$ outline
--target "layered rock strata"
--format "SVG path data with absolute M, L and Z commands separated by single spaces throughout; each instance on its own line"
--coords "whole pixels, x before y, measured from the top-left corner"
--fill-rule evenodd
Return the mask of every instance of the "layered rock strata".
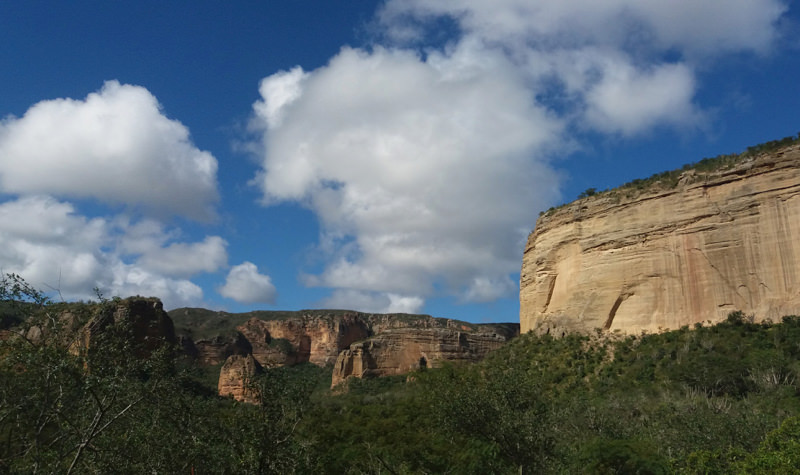
M 261 364 L 268 367 L 297 364 L 303 362 L 310 362 L 319 366 L 328 366 L 334 363 L 339 352 L 348 347 L 353 342 L 368 337 L 372 331 L 365 316 L 353 313 L 334 316 L 321 316 L 303 315 L 293 318 L 278 320 L 264 320 L 254 317 L 237 328 L 252 345 L 252 354 Z
M 248 355 L 265 368 L 309 362 L 319 366 L 335 366 L 334 384 L 350 377 L 376 376 L 403 373 L 424 366 L 437 366 L 442 361 L 476 361 L 487 353 L 520 333 L 517 323 L 481 325 L 423 315 L 401 314 L 372 314 L 340 310 L 311 310 L 295 312 L 251 312 L 244 315 L 185 308 L 172 311 L 184 340 L 182 344 L 186 353 L 202 364 L 211 364 L 225 353 L 232 352 L 232 356 L 240 356 L 243 348 L 249 348 Z M 224 329 L 225 333 L 235 332 L 236 337 L 191 341 L 191 333 L 208 334 L 209 329 Z M 236 372 L 225 370 L 220 373 L 219 388 L 241 387 L 234 382 Z M 203 341 L 220 342 L 203 356 Z
M 794 145 L 773 153 L 746 159 L 731 168 L 699 176 L 690 171 L 685 173 L 674 188 L 649 190 L 630 198 L 619 192 L 606 192 L 570 204 L 539 219 L 524 252 L 520 285 L 520 319 L 522 332 L 533 331 L 558 335 L 571 331 L 588 332 L 597 329 L 627 332 L 654 331 L 707 321 L 716 322 L 738 309 L 762 321 L 800 312 L 800 146 Z
M 451 328 L 397 328 L 387 330 L 362 342 L 355 343 L 339 354 L 332 374 L 332 388 L 352 377 L 359 378 L 402 374 L 425 367 L 437 367 L 447 361 L 475 362 L 481 359 L 489 352 L 501 346 L 516 333 L 507 331 L 493 332 L 472 332 Z

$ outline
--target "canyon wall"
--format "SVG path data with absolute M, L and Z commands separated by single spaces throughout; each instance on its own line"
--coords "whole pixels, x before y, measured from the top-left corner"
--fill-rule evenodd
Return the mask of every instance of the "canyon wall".
M 794 145 L 772 153 L 745 158 L 731 168 L 702 174 L 688 169 L 674 186 L 655 186 L 632 193 L 620 188 L 584 198 L 541 216 L 525 247 L 520 282 L 520 320 L 522 332 L 550 333 L 559 336 L 571 331 L 588 332 L 598 329 L 630 333 L 675 328 L 700 322 L 718 322 L 736 309 L 755 316 L 756 321 L 768 319 L 779 321 L 783 315 L 800 313 L 800 146 Z
M 355 343 L 340 353 L 333 370 L 332 387 L 335 387 L 349 378 L 354 377 L 358 378 L 404 374 L 425 367 L 437 367 L 447 361 L 474 362 L 480 360 L 489 352 L 500 347 L 518 332 L 515 327 L 511 330 L 489 327 L 484 330 L 474 331 L 466 331 L 456 328 L 397 328 L 387 330 L 362 342 Z
M 333 387 L 351 377 L 364 377 L 402 374 L 423 367 L 435 367 L 446 361 L 476 361 L 520 333 L 517 323 L 479 324 L 415 314 L 373 314 L 342 310 L 307 310 L 294 312 L 280 311 L 263 311 L 233 314 L 202 309 L 183 308 L 171 311 L 185 353 L 201 365 L 216 365 L 226 361 L 219 378 L 219 393 L 245 400 L 245 386 L 242 378 L 254 376 L 250 366 L 241 366 L 252 359 L 259 369 L 292 365 L 307 362 L 320 366 L 334 366 Z

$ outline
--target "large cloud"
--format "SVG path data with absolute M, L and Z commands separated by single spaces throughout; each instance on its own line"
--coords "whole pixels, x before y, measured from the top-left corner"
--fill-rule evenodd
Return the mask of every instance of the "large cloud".
M 20 118 L 8 117 L 0 123 L 0 192 L 20 194 L 42 193 L 69 198 L 95 198 L 101 201 L 137 206 L 159 215 L 174 214 L 204 220 L 212 218 L 218 197 L 216 186 L 217 161 L 211 154 L 198 149 L 190 142 L 188 129 L 179 122 L 168 118 L 163 114 L 157 99 L 144 88 L 107 81 L 99 92 L 89 94 L 85 100 L 59 99 L 42 101 L 34 105 Z
M 611 45 L 619 47 L 665 50 L 676 48 L 691 56 L 735 52 L 746 50 L 762 53 L 768 50 L 775 38 L 775 23 L 788 8 L 782 0 L 528 0 L 496 0 L 489 2 L 482 0 L 389 0 L 380 11 L 379 17 L 390 36 L 407 41 L 418 40 L 424 35 L 425 23 L 437 17 L 452 17 L 465 33 L 503 44 L 525 45 L 539 49 L 570 48 L 586 45 Z
M 782 0 L 681 0 L 666 2 L 658 0 L 501 0 L 490 2 L 479 0 L 389 0 L 380 11 L 379 18 L 389 38 L 404 44 L 417 44 L 427 38 L 433 19 L 451 18 L 462 36 L 456 41 L 479 41 L 503 50 L 529 76 L 531 89 L 544 103 L 568 113 L 579 129 L 593 128 L 601 132 L 632 136 L 660 125 L 694 128 L 703 126 L 704 114 L 694 102 L 697 72 L 721 54 L 744 52 L 763 54 L 768 52 L 776 37 L 776 24 L 787 8 Z M 564 103 L 573 106 L 564 111 Z
M 453 291 L 466 301 L 490 301 L 513 293 L 524 231 L 534 224 L 536 212 L 557 200 L 560 180 L 547 158 L 555 147 L 563 155 L 575 148 L 566 131 L 634 137 L 660 126 L 688 129 L 702 128 L 708 117 L 695 100 L 700 68 L 724 53 L 767 53 L 776 37 L 776 23 L 787 7 L 779 0 L 724 0 L 663 2 L 658 0 L 388 0 L 378 13 L 378 27 L 390 47 L 375 46 L 368 50 L 344 48 L 327 66 L 308 72 L 298 67 L 266 77 L 259 86 L 262 99 L 254 105 L 256 120 L 263 129 L 263 164 L 255 182 L 263 189 L 263 202 L 298 201 L 316 212 L 323 230 L 319 248 L 326 258 L 324 270 L 304 277 L 306 284 L 334 288 L 330 303 L 353 303 L 369 309 L 421 308 L 424 297 Z M 451 36 L 442 41 L 443 18 L 454 26 Z M 438 40 L 438 47 L 427 46 L 430 39 Z
M 202 303 L 203 294 L 201 288 L 187 279 L 172 276 L 189 277 L 200 272 L 213 272 L 228 264 L 223 242 L 219 237 L 212 236 L 199 243 L 174 242 L 175 233 L 152 221 L 130 222 L 126 219 L 90 218 L 80 215 L 72 204 L 41 195 L 24 197 L 0 203 L 0 272 L 20 274 L 36 287 L 59 291 L 62 297 L 69 299 L 93 299 L 93 289 L 98 288 L 106 295 L 143 295 L 160 297 L 168 308 Z M 133 241 L 138 241 L 138 249 L 130 246 Z M 163 262 L 157 262 L 152 259 L 156 256 Z
M 268 275 L 259 273 L 257 266 L 249 261 L 242 264 L 232 267 L 227 276 L 225 284 L 218 289 L 220 295 L 237 301 L 241 303 L 266 303 L 273 304 L 277 295 L 276 289 Z
M 477 275 L 501 281 L 518 267 L 518 251 L 526 229 L 535 218 L 535 206 L 557 198 L 558 178 L 541 157 L 544 149 L 560 134 L 562 122 L 538 107 L 507 58 L 473 45 L 466 45 L 448 54 L 431 54 L 425 59 L 412 52 L 379 48 L 370 52 L 345 48 L 324 68 L 307 74 L 298 69 L 268 77 L 261 84 L 262 101 L 254 107 L 265 128 L 264 166 L 258 180 L 267 201 L 299 200 L 315 211 L 320 219 L 332 254 L 326 270 L 305 280 L 312 285 L 386 293 L 381 300 L 400 302 L 402 298 L 431 294 L 436 287 L 468 293 Z

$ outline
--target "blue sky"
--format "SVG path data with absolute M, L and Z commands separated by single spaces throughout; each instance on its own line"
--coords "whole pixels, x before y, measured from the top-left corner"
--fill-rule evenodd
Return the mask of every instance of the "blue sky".
M 604 189 L 691 162 L 800 132 L 800 12 L 786 0 L 464 0 L 312 1 L 0 2 L 0 266 L 65 299 L 92 299 L 95 286 L 106 295 L 156 295 L 169 307 L 196 306 L 227 310 L 329 308 L 423 313 L 478 322 L 518 320 L 518 280 L 524 242 L 540 211 L 574 198 L 586 188 Z

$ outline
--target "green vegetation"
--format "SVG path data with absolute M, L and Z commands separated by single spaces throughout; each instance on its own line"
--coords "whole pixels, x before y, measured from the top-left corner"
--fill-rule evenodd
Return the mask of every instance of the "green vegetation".
M 310 365 L 272 369 L 252 382 L 262 402 L 252 406 L 216 396 L 214 381 L 166 347 L 138 359 L 125 321 L 112 325 L 87 355 L 68 351 L 71 335 L 60 308 L 20 281 L 6 278 L 0 286 L 0 300 L 19 325 L 0 333 L 0 473 L 449 473 L 468 474 L 501 473 L 798 473 L 800 454 L 800 317 L 790 316 L 777 323 L 756 323 L 738 311 L 720 324 L 638 336 L 570 335 L 560 339 L 525 334 L 492 353 L 482 363 L 421 370 L 408 376 L 349 381 L 346 393 L 334 394 L 329 390 L 331 370 Z M 70 306 L 91 316 L 107 303 Z
M 695 182 L 708 175 L 724 170 L 732 168 L 746 159 L 767 153 L 772 153 L 789 146 L 800 143 L 800 132 L 795 136 L 788 136 L 778 140 L 770 141 L 749 147 L 741 153 L 723 154 L 709 158 L 704 158 L 697 162 L 689 163 L 678 169 L 657 173 L 647 178 L 634 180 L 612 189 L 600 190 L 589 188 L 580 194 L 577 199 L 582 199 L 600 194 L 610 195 L 612 199 L 619 199 L 623 196 L 628 199 L 634 198 L 643 192 L 653 190 L 667 190 L 675 188 L 678 184 L 680 177 L 686 172 L 692 171 L 694 175 L 686 179 Z M 539 216 L 548 216 L 570 203 L 565 203 L 540 212 Z

